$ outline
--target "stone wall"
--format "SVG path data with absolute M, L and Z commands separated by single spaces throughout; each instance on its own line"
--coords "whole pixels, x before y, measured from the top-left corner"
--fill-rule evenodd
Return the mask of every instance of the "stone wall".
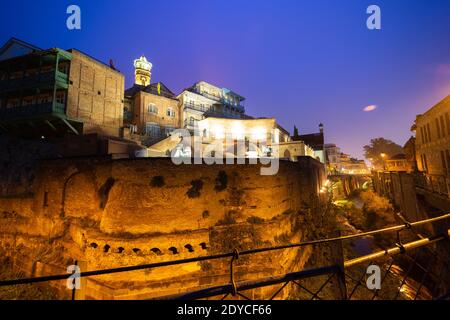
M 311 157 L 301 157 L 297 163 L 282 161 L 277 176 L 260 176 L 260 165 L 175 165 L 168 159 L 107 160 L 103 159 L 66 159 L 45 161 L 35 170 L 36 178 L 27 197 L 0 197 L 0 230 L 1 252 L 15 260 L 15 267 L 30 275 L 44 275 L 59 269 L 63 270 L 74 261 L 82 262 L 87 270 L 93 270 L 186 258 L 245 249 L 291 243 L 327 235 L 321 225 L 325 222 L 319 208 L 324 204 L 318 193 L 325 178 L 323 166 Z M 87 298 L 104 299 L 122 299 L 155 297 L 229 282 L 229 259 L 212 262 L 192 263 L 178 266 L 91 277 L 86 281 L 85 294 Z M 243 280 L 300 270 L 311 260 L 312 248 L 304 248 L 265 253 L 240 259 L 237 268 L 238 279 Z M 250 293 L 257 298 L 277 289 L 267 288 Z M 57 287 L 64 293 L 64 283 L 57 282 Z M 330 258 L 320 260 L 324 264 L 333 264 Z M 293 294 L 287 289 L 280 297 Z M 328 217 L 326 223 L 332 224 L 332 219 Z

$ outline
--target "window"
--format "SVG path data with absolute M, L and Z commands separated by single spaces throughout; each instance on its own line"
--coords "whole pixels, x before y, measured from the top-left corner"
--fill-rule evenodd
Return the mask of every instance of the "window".
M 152 113 L 157 114 L 158 112 L 158 110 L 156 106 L 154 105 L 156 104 L 150 103 L 148 106 L 148 113 Z
M 33 101 L 34 100 L 30 97 L 26 97 L 28 98 L 23 98 L 22 104 L 23 106 L 32 105 Z
M 171 117 L 175 117 L 175 113 L 173 109 L 174 108 L 169 107 L 167 110 L 167 116 Z
M 441 137 L 445 137 L 445 127 L 444 116 L 442 115 L 441 114 L 440 119 L 441 133 Z
M 429 122 L 426 126 L 427 134 L 427 142 L 430 142 L 431 140 L 431 133 L 430 126 Z
M 45 96 L 40 96 L 39 99 L 39 103 L 42 104 L 48 103 L 49 101 L 50 100 L 48 95 L 43 95 Z
M 60 63 L 58 66 L 58 71 L 59 71 L 66 74 L 68 73 L 68 64 L 66 63 Z
M 424 130 L 423 129 L 425 128 L 421 127 L 420 126 L 421 140 L 422 144 L 425 143 L 424 134 Z
M 424 171 L 428 172 L 428 168 L 427 159 L 425 154 L 423 154 L 423 167 Z
M 165 132 L 166 136 L 170 136 L 170 133 L 176 129 L 172 126 L 166 126 L 165 128 Z
M 445 152 L 446 156 L 447 168 L 447 175 L 450 175 L 450 151 L 447 149 Z
M 441 160 L 442 166 L 442 170 L 445 174 L 447 166 L 446 163 L 445 155 L 444 151 L 440 151 Z
M 448 111 L 445 115 L 446 124 L 447 130 L 447 134 L 450 135 L 450 120 Z
M 56 102 L 61 104 L 65 104 L 65 93 L 63 92 L 57 92 L 56 95 Z
M 161 129 L 159 125 L 155 123 L 151 122 L 147 122 L 146 124 L 145 131 L 146 135 L 154 137 L 159 137 L 161 134 Z
M 437 133 L 437 137 L 440 138 L 441 136 L 441 132 L 440 127 L 439 120 L 437 117 L 435 120 Z

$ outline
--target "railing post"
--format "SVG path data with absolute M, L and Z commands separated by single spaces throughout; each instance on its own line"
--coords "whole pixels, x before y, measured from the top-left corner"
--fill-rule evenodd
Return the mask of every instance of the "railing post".
M 72 290 L 71 301 L 76 300 L 76 278 L 73 278 L 72 283 Z M 78 266 L 78 262 L 79 261 L 75 260 L 74 265 L 77 266 Z M 73 272 L 75 273 L 76 272 L 76 268 Z
M 78 300 L 85 300 L 87 283 L 87 278 L 85 277 L 80 277 L 80 288 L 76 290 L 75 295 L 75 299 Z M 78 266 L 81 273 L 87 271 L 87 262 L 85 261 L 78 261 Z
M 233 255 L 231 260 L 230 263 L 230 281 L 232 288 L 232 295 L 235 296 L 236 296 L 237 292 L 236 284 L 234 276 L 234 261 L 238 259 L 239 257 L 239 253 L 237 249 L 234 249 Z
M 80 286 L 77 290 L 76 285 L 77 278 L 73 278 L 73 284 L 72 295 L 71 299 L 74 300 L 85 300 L 85 296 L 87 279 L 84 277 L 79 277 L 81 278 L 77 280 L 80 282 Z M 81 273 L 87 269 L 87 262 L 85 261 L 78 261 L 76 260 L 74 264 L 74 265 L 78 267 L 80 272 Z
M 347 291 L 345 275 L 344 260 L 343 248 L 343 244 L 342 240 L 341 240 L 332 245 L 331 248 L 334 255 L 333 259 L 335 264 L 339 267 L 335 274 L 337 279 L 338 286 L 340 297 L 340 299 L 345 300 L 347 300 Z M 339 229 L 337 232 L 337 236 L 339 237 L 341 236 L 341 232 Z

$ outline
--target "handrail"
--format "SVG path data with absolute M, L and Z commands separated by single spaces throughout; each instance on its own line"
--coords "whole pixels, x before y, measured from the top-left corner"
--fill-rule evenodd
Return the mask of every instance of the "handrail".
M 358 238 L 386 232 L 399 231 L 422 225 L 450 218 L 450 212 L 448 214 L 411 223 L 407 222 L 403 224 L 365 232 L 344 236 L 308 241 L 280 246 L 266 247 L 247 250 L 238 252 L 240 256 L 252 254 L 305 246 L 326 243 Z M 210 260 L 215 260 L 234 256 L 236 252 L 228 252 L 219 254 L 202 256 L 194 258 L 190 258 L 146 264 L 122 267 L 82 272 L 77 275 L 80 277 L 85 277 L 108 274 L 125 272 L 148 269 L 166 266 L 178 265 L 188 263 Z M 38 277 L 7 280 L 0 281 L 0 286 L 34 283 L 51 281 L 68 279 L 73 274 L 62 274 L 58 275 L 44 276 Z

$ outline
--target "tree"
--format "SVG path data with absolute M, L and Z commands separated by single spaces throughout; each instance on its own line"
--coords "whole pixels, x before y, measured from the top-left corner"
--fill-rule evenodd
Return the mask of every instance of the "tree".
M 370 144 L 364 146 L 365 158 L 369 160 L 376 168 L 383 168 L 386 160 L 395 155 L 399 154 L 404 153 L 403 148 L 399 145 L 390 140 L 381 137 L 379 138 L 375 138 L 370 140 Z
M 299 134 L 298 131 L 297 127 L 294 125 L 294 129 L 293 134 L 294 137 L 298 137 Z

